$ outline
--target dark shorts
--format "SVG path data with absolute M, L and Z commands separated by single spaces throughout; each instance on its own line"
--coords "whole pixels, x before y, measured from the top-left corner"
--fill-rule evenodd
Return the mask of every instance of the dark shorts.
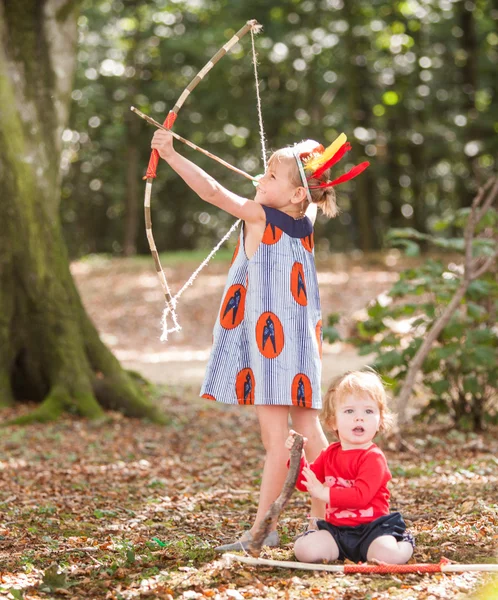
M 415 543 L 413 537 L 410 533 L 406 531 L 406 525 L 400 513 L 396 512 L 382 516 L 369 523 L 357 526 L 336 526 L 324 520 L 318 520 L 317 525 L 319 530 L 326 530 L 332 535 L 339 549 L 339 560 L 348 559 L 355 562 L 363 562 L 367 560 L 367 555 L 368 549 L 373 540 L 379 537 L 388 535 L 392 536 L 398 541 L 408 541 L 415 547 Z

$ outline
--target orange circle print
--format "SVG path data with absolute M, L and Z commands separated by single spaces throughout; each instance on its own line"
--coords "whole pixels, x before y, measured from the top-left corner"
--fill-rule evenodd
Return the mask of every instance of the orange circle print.
M 253 372 L 250 368 L 244 368 L 237 375 L 235 385 L 237 399 L 239 404 L 244 405 L 253 405 L 255 397 L 255 380 Z
M 216 399 L 213 395 L 206 393 L 202 395 L 202 398 L 214 401 L 216 401 Z
M 322 347 L 323 343 L 322 336 L 323 338 L 322 329 L 322 320 L 318 320 L 315 330 L 319 353 L 320 358 L 322 358 L 322 352 L 323 348 Z
M 245 303 L 246 289 L 241 284 L 231 285 L 227 292 L 220 311 L 220 324 L 226 329 L 234 329 L 241 323 L 244 317 Z
M 303 246 L 308 252 L 312 252 L 314 247 L 314 235 L 312 232 L 310 235 L 300 239 Z
M 304 373 L 298 373 L 293 379 L 291 391 L 292 397 L 292 401 L 295 406 L 300 406 L 304 408 L 312 408 L 312 389 L 310 380 Z
M 283 231 L 274 225 L 270 223 L 267 224 L 262 240 L 263 243 L 270 245 L 277 243 L 280 239 L 282 235 Z
M 295 301 L 302 306 L 306 306 L 308 302 L 307 299 L 307 293 L 303 266 L 300 262 L 295 262 L 292 268 L 291 273 L 291 292 L 293 296 Z
M 284 346 L 284 332 L 281 322 L 275 314 L 271 312 L 263 312 L 259 318 L 256 325 L 256 339 L 259 350 L 264 357 L 272 359 L 278 356 L 281 352 Z
M 240 237 L 239 237 L 232 257 L 230 265 L 232 265 L 234 262 L 238 254 L 240 245 Z

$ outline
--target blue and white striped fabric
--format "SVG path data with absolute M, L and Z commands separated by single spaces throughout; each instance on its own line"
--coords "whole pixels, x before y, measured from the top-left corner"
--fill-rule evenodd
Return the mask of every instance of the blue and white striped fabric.
M 229 404 L 266 405 L 293 405 L 316 409 L 321 408 L 321 366 L 322 324 L 318 286 L 314 258 L 313 226 L 307 217 L 297 220 L 276 209 L 263 207 L 266 213 L 266 229 L 262 240 L 251 260 L 246 257 L 244 246 L 244 232 L 242 228 L 229 272 L 217 321 L 214 328 L 214 342 L 201 392 L 202 397 Z

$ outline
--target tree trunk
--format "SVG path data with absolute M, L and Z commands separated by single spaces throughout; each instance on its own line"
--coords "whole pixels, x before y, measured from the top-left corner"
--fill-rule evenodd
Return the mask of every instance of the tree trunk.
M 137 143 L 140 131 L 140 122 L 131 111 L 127 111 L 126 116 L 127 133 L 126 138 L 126 167 L 127 187 L 125 211 L 123 255 L 127 257 L 135 256 L 137 252 L 137 243 L 139 227 L 139 212 L 142 202 L 140 191 L 143 186 L 138 185 L 141 180 L 140 165 L 140 156 Z M 136 100 L 137 90 L 136 82 L 142 74 L 142 66 L 137 57 L 141 50 L 140 39 L 143 34 L 142 28 L 138 27 L 133 38 L 129 43 L 130 45 L 127 55 L 126 64 L 136 70 L 136 79 L 131 80 L 127 92 L 132 105 L 137 104 Z M 135 2 L 131 12 L 140 13 L 143 3 Z
M 461 144 L 463 148 L 469 141 L 482 139 L 483 135 L 479 130 L 478 120 L 480 116 L 475 106 L 476 91 L 479 87 L 478 77 L 479 47 L 477 38 L 474 12 L 475 8 L 464 2 L 455 3 L 457 18 L 457 24 L 461 27 L 463 34 L 460 39 L 461 47 L 465 54 L 465 59 L 459 69 L 460 75 L 458 83 L 463 93 L 462 102 L 460 109 L 467 119 L 467 123 L 462 132 Z M 472 193 L 465 184 L 468 175 L 456 177 L 456 197 L 459 204 L 456 209 L 471 205 Z M 472 173 L 472 165 L 473 159 L 462 153 L 461 160 L 468 167 L 469 173 Z
M 127 176 L 127 188 L 125 218 L 125 227 L 123 249 L 124 256 L 129 257 L 136 255 L 136 246 L 138 233 L 139 215 L 138 217 L 139 203 L 139 183 L 140 179 L 139 168 L 139 153 L 137 145 L 137 140 L 140 127 L 139 121 L 133 113 L 127 114 L 127 141 L 128 145 L 126 154 Z
M 86 314 L 69 270 L 69 261 L 59 222 L 61 134 L 67 123 L 76 54 L 78 0 L 26 0 L 22 3 L 0 0 L 0 213 L 2 217 L 2 235 L 0 239 L 0 406 L 26 400 L 42 402 L 36 410 L 17 422 L 54 419 L 64 410 L 92 418 L 102 416 L 104 407 L 120 410 L 129 415 L 157 418 L 156 410 L 142 395 L 135 383 L 101 341 L 95 328 Z
M 357 58 L 362 56 L 366 49 L 362 46 L 362 42 L 354 36 L 352 31 L 355 25 L 365 25 L 360 14 L 360 8 L 357 2 L 350 1 L 344 3 L 343 11 L 349 27 L 345 37 L 346 51 L 349 58 L 348 69 L 349 110 L 352 128 L 361 127 L 368 129 L 370 123 L 371 107 L 367 104 L 365 91 L 370 85 L 367 67 L 357 63 Z M 378 202 L 376 195 L 377 191 L 368 169 L 362 177 L 355 180 L 354 191 L 352 198 L 352 210 L 358 229 L 356 243 L 362 251 L 370 251 L 380 246 L 376 229 L 376 215 L 375 208 Z M 357 154 L 354 161 L 358 162 Z

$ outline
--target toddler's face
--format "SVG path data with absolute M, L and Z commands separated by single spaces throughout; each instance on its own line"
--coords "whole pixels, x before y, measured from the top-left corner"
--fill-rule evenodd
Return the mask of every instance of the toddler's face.
M 263 177 L 259 181 L 256 191 L 255 201 L 260 204 L 278 209 L 282 209 L 288 206 L 297 188 L 292 182 L 293 170 L 292 158 L 279 159 L 281 160 L 276 159 L 272 161 Z
M 380 414 L 379 407 L 376 401 L 367 395 L 360 396 L 348 394 L 337 403 L 334 427 L 337 431 L 343 449 L 364 448 L 369 447 L 379 428 L 380 422 Z

